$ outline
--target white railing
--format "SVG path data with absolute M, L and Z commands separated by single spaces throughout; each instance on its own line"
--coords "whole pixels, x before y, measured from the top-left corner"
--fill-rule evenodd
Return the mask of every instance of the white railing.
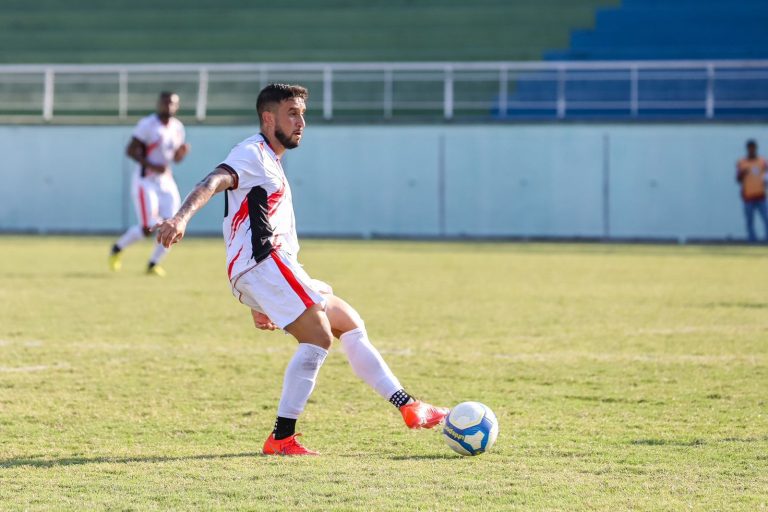
M 122 122 L 152 110 L 158 90 L 173 89 L 180 93 L 185 114 L 201 122 L 225 122 L 252 117 L 257 90 L 272 81 L 298 82 L 310 87 L 310 115 L 327 120 L 515 120 L 519 119 L 622 118 L 631 119 L 676 117 L 710 119 L 730 117 L 768 118 L 768 61 L 619 61 L 613 62 L 486 62 L 228 64 L 0 65 L 0 121 L 90 122 L 95 119 Z

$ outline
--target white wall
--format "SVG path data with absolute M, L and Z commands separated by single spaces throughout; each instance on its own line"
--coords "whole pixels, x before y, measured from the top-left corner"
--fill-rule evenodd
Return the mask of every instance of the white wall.
M 735 160 L 742 155 L 745 139 L 754 138 L 768 149 L 768 131 L 764 125 L 720 125 L 706 124 L 648 125 L 538 124 L 530 125 L 428 126 L 309 126 L 301 147 L 288 153 L 284 163 L 293 188 L 300 233 L 332 235 L 601 237 L 638 238 L 743 238 L 744 228 L 737 184 L 733 180 Z M 132 128 L 124 126 L 0 126 L 0 231 L 120 231 L 135 220 L 127 190 L 131 165 L 122 154 Z M 182 195 L 224 158 L 232 145 L 257 130 L 253 127 L 188 127 L 188 140 L 194 145 L 188 160 L 175 169 Z M 217 198 L 190 223 L 191 232 L 219 232 L 224 201 Z

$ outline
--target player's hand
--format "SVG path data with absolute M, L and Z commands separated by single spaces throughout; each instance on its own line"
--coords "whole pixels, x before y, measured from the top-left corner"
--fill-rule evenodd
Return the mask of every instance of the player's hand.
M 161 222 L 155 225 L 152 229 L 156 234 L 157 241 L 165 247 L 170 248 L 173 244 L 178 242 L 183 238 L 186 228 L 186 222 L 173 216 L 172 218 Z
M 271 319 L 266 315 L 258 311 L 251 309 L 254 324 L 257 329 L 273 331 L 279 328 L 271 321 Z

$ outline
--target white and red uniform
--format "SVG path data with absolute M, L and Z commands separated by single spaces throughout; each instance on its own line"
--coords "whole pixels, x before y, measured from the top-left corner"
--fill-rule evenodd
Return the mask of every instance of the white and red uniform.
M 325 284 L 310 278 L 296 259 L 299 251 L 291 191 L 279 158 L 271 148 L 263 135 L 259 134 L 246 139 L 233 148 L 220 167 L 230 171 L 236 184 L 225 192 L 225 215 L 223 223 L 223 233 L 227 251 L 227 271 L 234 295 L 242 302 L 252 308 L 265 313 L 280 329 L 291 323 L 313 304 L 326 304 L 320 292 L 327 292 Z
M 150 228 L 160 221 L 172 217 L 180 206 L 180 196 L 170 168 L 176 151 L 185 143 L 185 130 L 183 124 L 172 116 L 165 125 L 155 113 L 141 119 L 134 129 L 132 136 L 145 144 L 145 158 L 149 163 L 167 167 L 165 173 L 157 173 L 137 164 L 132 179 L 132 195 L 139 222 L 143 228 Z

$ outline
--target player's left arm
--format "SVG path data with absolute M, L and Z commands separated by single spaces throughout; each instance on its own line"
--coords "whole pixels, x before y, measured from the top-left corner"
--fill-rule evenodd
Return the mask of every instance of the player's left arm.
M 181 144 L 176 150 L 173 154 L 173 161 L 177 163 L 181 162 L 187 155 L 192 148 L 187 142 L 187 132 L 184 128 L 184 124 L 178 123 L 179 137 L 180 142 L 181 140 Z
M 189 152 L 191 148 L 190 144 L 186 143 L 186 132 L 183 124 L 179 123 L 178 126 L 179 140 L 183 142 L 181 144 L 174 153 L 173 160 L 176 164 L 177 163 L 181 162 L 186 156 Z
M 191 193 L 187 196 L 177 213 L 171 218 L 159 223 L 153 228 L 157 233 L 157 241 L 167 248 L 183 239 L 187 224 L 194 214 L 202 208 L 215 194 L 236 186 L 236 179 L 230 171 L 219 166 L 195 186 Z
M 189 143 L 184 143 L 175 151 L 173 159 L 176 164 L 182 161 L 190 151 L 191 147 Z

